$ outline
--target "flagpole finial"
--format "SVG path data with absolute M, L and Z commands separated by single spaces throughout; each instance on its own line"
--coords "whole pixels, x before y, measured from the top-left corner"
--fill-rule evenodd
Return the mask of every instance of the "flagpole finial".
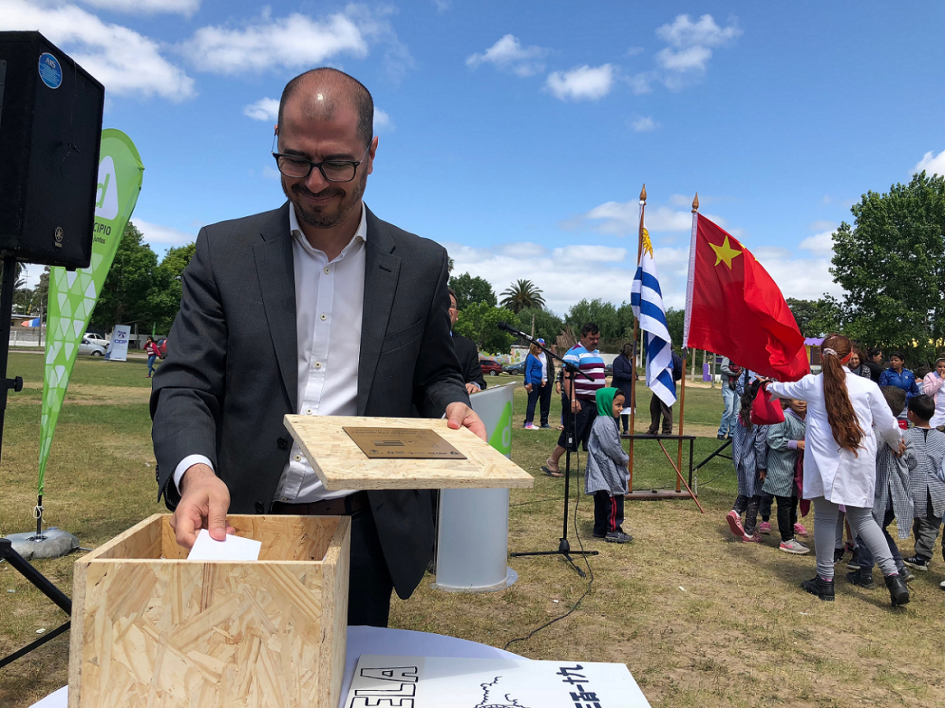
M 698 193 L 696 193 L 692 204 L 692 213 L 697 213 L 699 209 L 699 202 Z
M 641 202 L 646 202 L 647 198 L 646 188 L 644 183 L 639 197 Z

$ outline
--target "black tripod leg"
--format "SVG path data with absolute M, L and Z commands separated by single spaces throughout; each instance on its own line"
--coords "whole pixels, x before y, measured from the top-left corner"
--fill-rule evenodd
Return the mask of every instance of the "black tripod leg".
M 697 471 L 715 457 L 720 455 L 728 446 L 732 444 L 732 440 L 733 439 L 729 438 L 716 450 L 694 468 L 694 471 Z

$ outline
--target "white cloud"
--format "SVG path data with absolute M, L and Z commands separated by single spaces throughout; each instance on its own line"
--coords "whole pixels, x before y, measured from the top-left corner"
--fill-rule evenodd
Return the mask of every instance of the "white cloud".
M 945 149 L 936 156 L 934 156 L 932 151 L 927 152 L 916 166 L 912 170 L 913 175 L 924 170 L 929 175 L 936 174 L 945 176 Z
M 278 118 L 278 111 L 280 102 L 278 99 L 266 98 L 262 98 L 254 103 L 244 107 L 243 113 L 250 118 L 261 121 L 276 121 Z
M 554 258 L 572 262 L 586 262 L 590 263 L 607 262 L 621 262 L 625 260 L 628 249 L 595 245 L 572 245 L 555 249 L 551 252 Z
M 649 132 L 661 126 L 660 124 L 654 121 L 651 117 L 640 116 L 631 121 L 631 128 L 636 132 Z
M 681 72 L 697 71 L 704 72 L 708 61 L 712 55 L 712 50 L 702 46 L 696 46 L 676 51 L 668 47 L 658 52 L 656 56 L 657 62 L 661 67 L 670 71 Z
M 709 61 L 713 55 L 711 47 L 720 47 L 730 44 L 743 33 L 733 18 L 725 28 L 718 26 L 712 16 L 707 14 L 700 17 L 697 22 L 693 22 L 688 14 L 677 15 L 673 23 L 660 26 L 655 33 L 669 45 L 658 52 L 655 56 L 656 63 L 662 71 L 661 81 L 672 90 L 679 90 L 695 82 L 705 74 Z
M 452 4 L 452 0 L 432 0 L 435 7 L 438 13 L 443 13 L 451 9 Z
M 663 25 L 655 31 L 658 36 L 672 46 L 679 48 L 684 48 L 698 45 L 709 46 L 721 46 L 739 37 L 743 33 L 734 21 L 727 28 L 720 28 L 710 14 L 702 15 L 697 22 L 693 23 L 688 13 L 677 16 L 672 24 Z
M 71 57 L 105 86 L 110 95 L 136 95 L 142 97 L 160 96 L 173 101 L 182 101 L 195 96 L 194 81 L 183 71 L 162 56 L 160 43 L 120 25 L 105 23 L 95 16 L 73 5 L 55 5 L 39 4 L 25 0 L 3 0 L 3 11 L 0 15 L 0 30 L 39 30 L 53 42 L 69 52 Z
M 825 220 L 819 220 L 809 223 L 807 227 L 816 232 L 831 231 L 835 231 L 838 225 L 835 221 Z
M 553 72 L 548 76 L 545 86 L 555 97 L 561 100 L 597 100 L 608 94 L 612 88 L 615 76 L 614 67 L 610 64 L 605 64 L 599 67 L 580 66 L 566 72 Z
M 229 75 L 253 71 L 259 72 L 274 68 L 306 68 L 323 63 L 340 55 L 347 55 L 362 58 L 368 55 L 368 44 L 358 24 L 346 14 L 336 13 L 320 21 L 298 13 L 274 20 L 265 12 L 258 20 L 239 27 L 209 26 L 198 29 L 191 39 L 182 44 L 182 50 L 200 70 Z M 367 30 L 376 32 L 377 28 L 367 21 Z M 359 20 L 365 23 L 366 17 L 359 12 Z
M 813 255 L 821 256 L 828 256 L 832 255 L 833 240 L 832 238 L 834 231 L 831 229 L 816 234 L 801 241 L 798 248 L 810 251 Z
M 620 251 L 625 249 L 596 250 L 605 247 L 577 244 L 549 250 L 532 243 L 515 243 L 489 248 L 476 248 L 453 243 L 444 244 L 455 262 L 454 273 L 468 272 L 488 281 L 497 294 L 519 279 L 529 279 L 542 291 L 548 307 L 559 314 L 563 314 L 581 299 L 598 299 L 616 304 L 630 300 L 631 287 L 635 270 L 635 253 L 628 253 L 618 262 L 616 252 L 610 253 L 611 259 L 604 258 L 609 250 Z M 841 288 L 834 283 L 829 271 L 830 264 L 828 258 L 803 258 L 785 249 L 758 249 L 759 261 L 780 287 L 785 297 L 816 300 L 826 292 L 835 295 L 843 294 Z M 654 253 L 665 303 L 668 307 L 684 308 L 688 263 L 688 238 L 683 248 L 656 247 Z M 574 258 L 583 251 L 592 254 L 594 258 Z
M 139 14 L 174 13 L 191 16 L 199 9 L 202 0 L 81 0 L 85 4 L 100 9 Z
M 386 111 L 379 109 L 375 107 L 373 125 L 375 133 L 382 132 L 392 132 L 395 128 L 394 124 L 389 115 Z
M 650 71 L 648 72 L 643 72 L 628 76 L 626 80 L 634 94 L 639 95 L 650 93 L 652 92 L 652 83 L 660 78 L 658 73 Z
M 263 177 L 270 179 L 281 180 L 281 174 L 276 168 L 269 165 L 265 165 L 262 169 L 261 173 Z
M 466 58 L 466 65 L 475 68 L 484 63 L 489 63 L 502 70 L 510 71 L 520 77 L 526 77 L 534 75 L 544 70 L 545 66 L 543 60 L 550 50 L 537 46 L 523 47 L 518 38 L 511 34 L 506 34 L 482 54 L 475 53 Z
M 624 56 L 631 57 L 636 56 L 644 52 L 644 48 L 639 46 L 629 47 Z
M 585 221 L 600 221 L 596 228 L 601 233 L 623 236 L 637 233 L 639 222 L 639 202 L 635 200 L 623 203 L 611 201 L 595 207 L 582 216 Z M 691 232 L 692 218 L 691 213 L 687 211 L 676 211 L 664 206 L 648 206 L 645 215 L 647 229 L 651 232 Z M 709 217 L 722 226 L 725 220 L 716 217 Z
M 161 247 L 176 247 L 190 244 L 196 240 L 196 234 L 184 232 L 173 228 L 145 221 L 136 217 L 132 219 L 137 228 L 142 232 L 144 242 L 152 246 L 157 245 Z

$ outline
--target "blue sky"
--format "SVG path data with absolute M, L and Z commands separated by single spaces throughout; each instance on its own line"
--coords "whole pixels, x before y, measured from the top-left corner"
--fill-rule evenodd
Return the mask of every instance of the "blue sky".
M 365 199 L 378 216 L 447 246 L 457 270 L 485 277 L 498 293 L 519 277 L 533 280 L 559 314 L 584 297 L 628 301 L 636 257 L 637 197 L 644 182 L 648 192 L 647 217 L 667 304 L 683 306 L 692 195 L 699 191 L 702 212 L 743 240 L 772 274 L 787 297 L 816 298 L 824 292 L 839 293 L 828 272 L 831 233 L 863 193 L 907 181 L 916 168 L 945 173 L 944 7 L 941 2 L 697 2 L 470 2 L 462 0 L 414 0 L 397 3 L 276 2 L 269 5 L 233 0 L 0 0 L 0 29 L 39 29 L 107 86 L 105 126 L 121 129 L 135 141 L 145 164 L 144 186 L 133 218 L 157 252 L 192 241 L 201 225 L 277 207 L 284 201 L 270 151 L 276 103 L 287 80 L 312 66 L 333 65 L 359 78 L 374 94 L 380 143 Z

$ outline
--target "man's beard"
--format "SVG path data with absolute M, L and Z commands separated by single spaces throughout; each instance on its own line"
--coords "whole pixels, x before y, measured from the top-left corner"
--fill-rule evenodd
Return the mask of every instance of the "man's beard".
M 328 229 L 333 228 L 344 222 L 361 199 L 365 190 L 367 174 L 363 174 L 360 178 L 347 184 L 353 185 L 353 190 L 349 193 L 340 187 L 330 186 L 318 193 L 313 193 L 300 182 L 291 186 L 291 196 L 284 180 L 282 184 L 283 190 L 286 195 L 295 206 L 298 217 L 307 224 L 318 229 Z M 335 196 L 341 194 L 341 200 L 333 210 L 331 204 L 321 208 L 314 208 L 304 205 L 303 200 L 304 195 L 319 197 Z

